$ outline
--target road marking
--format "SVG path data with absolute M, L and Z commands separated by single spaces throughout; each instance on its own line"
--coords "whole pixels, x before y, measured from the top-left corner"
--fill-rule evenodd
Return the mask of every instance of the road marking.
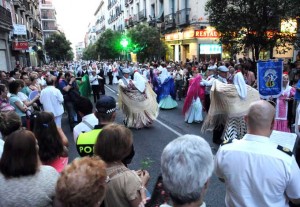
M 105 87 L 109 90 L 114 93 L 118 93 L 109 87 L 105 85 Z
M 182 134 L 178 132 L 174 129 L 173 129 L 159 120 L 157 118 L 156 122 L 158 122 L 160 124 L 174 133 L 179 136 L 182 136 Z

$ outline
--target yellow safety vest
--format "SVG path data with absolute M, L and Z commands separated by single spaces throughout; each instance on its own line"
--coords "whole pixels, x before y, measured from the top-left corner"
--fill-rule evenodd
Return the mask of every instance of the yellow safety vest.
M 94 155 L 94 146 L 97 140 L 97 138 L 102 129 L 95 129 L 88 132 L 84 132 L 79 135 L 76 144 L 76 146 L 78 154 L 82 157 L 85 156 L 90 156 Z

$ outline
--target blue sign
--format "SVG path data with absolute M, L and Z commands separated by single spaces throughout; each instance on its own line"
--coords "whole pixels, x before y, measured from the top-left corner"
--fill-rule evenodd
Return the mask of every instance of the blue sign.
M 274 60 L 271 60 L 267 61 L 261 61 L 257 63 L 257 75 L 258 87 L 259 93 L 262 98 L 276 98 L 280 96 L 282 88 L 282 83 L 283 65 L 283 61 L 281 60 L 276 61 Z

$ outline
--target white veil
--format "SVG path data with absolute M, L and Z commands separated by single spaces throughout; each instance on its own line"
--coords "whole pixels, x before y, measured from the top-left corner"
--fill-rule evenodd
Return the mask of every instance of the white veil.
M 138 90 L 142 93 L 145 91 L 146 83 L 147 81 L 145 79 L 140 73 L 136 72 L 134 74 L 134 78 L 133 83 Z
M 242 73 L 240 72 L 239 72 L 234 75 L 233 84 L 234 84 L 241 99 L 246 99 L 247 95 L 247 87 Z

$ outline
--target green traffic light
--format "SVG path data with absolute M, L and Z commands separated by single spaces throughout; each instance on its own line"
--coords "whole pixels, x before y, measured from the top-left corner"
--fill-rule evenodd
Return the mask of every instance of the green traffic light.
M 122 39 L 121 42 L 121 44 L 125 49 L 128 45 L 128 41 L 126 39 Z

